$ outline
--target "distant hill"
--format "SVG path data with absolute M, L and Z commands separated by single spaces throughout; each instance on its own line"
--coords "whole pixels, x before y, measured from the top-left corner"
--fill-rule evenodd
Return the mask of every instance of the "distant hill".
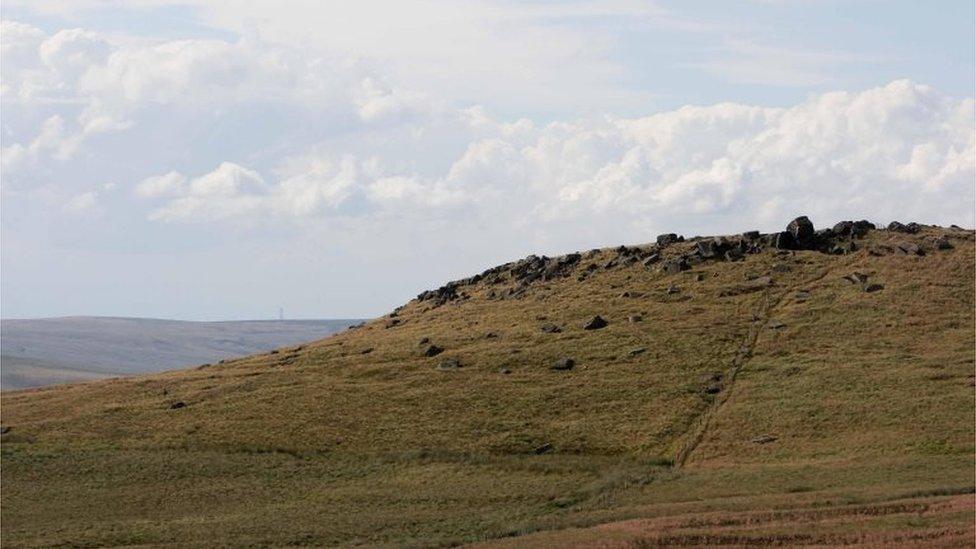
M 453 547 L 468 544 L 525 547 L 787 546 L 972 547 L 976 541 L 974 506 L 974 346 L 976 293 L 973 231 L 908 224 L 839 223 L 823 230 L 801 217 L 783 231 L 694 238 L 663 234 L 653 242 L 515 261 L 430 290 L 386 315 L 330 337 L 210 365 L 150 375 L 2 393 L 2 545 L 6 547 L 76 546 L 265 547 L 303 546 Z M 142 348 L 166 348 L 149 337 Z
M 103 317 L 63 317 L 0 321 L 0 385 L 4 390 L 125 375 L 149 373 L 247 355 L 279 347 L 324 338 L 359 321 L 353 319 L 201 322 L 132 318 Z

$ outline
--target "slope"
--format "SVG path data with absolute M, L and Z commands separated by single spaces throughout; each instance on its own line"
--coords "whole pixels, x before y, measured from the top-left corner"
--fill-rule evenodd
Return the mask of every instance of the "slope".
M 882 231 L 851 223 L 820 233 L 795 222 L 786 233 L 685 241 L 666 235 L 653 245 L 599 250 L 557 258 L 528 258 L 425 293 L 386 317 L 324 340 L 186 371 L 3 394 L 2 541 L 8 547 L 73 543 L 96 545 L 212 545 L 215 537 L 230 544 L 298 544 L 443 545 L 508 538 L 542 530 L 568 544 L 582 527 L 637 517 L 649 519 L 644 529 L 605 529 L 625 543 L 655 543 L 661 533 L 652 518 L 795 509 L 879 508 L 904 498 L 926 506 L 973 491 L 974 240 L 972 231 L 897 225 Z M 840 535 L 870 527 L 879 543 L 896 542 L 906 529 L 941 543 L 972 539 L 972 513 L 952 508 L 931 520 L 897 513 L 869 523 L 854 521 L 869 511 L 838 514 Z M 800 518 L 784 527 L 812 535 L 823 529 L 822 521 Z M 593 329 L 598 314 L 608 325 Z

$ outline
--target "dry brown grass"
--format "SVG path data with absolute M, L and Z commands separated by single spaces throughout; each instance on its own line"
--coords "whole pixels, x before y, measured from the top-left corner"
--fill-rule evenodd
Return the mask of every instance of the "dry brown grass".
M 948 231 L 956 248 L 919 257 L 892 255 L 756 254 L 739 263 L 709 263 L 672 277 L 637 266 L 601 270 L 583 283 L 573 277 L 535 284 L 523 299 L 491 300 L 480 286 L 469 300 L 436 308 L 413 301 L 399 312 L 400 325 L 387 328 L 388 318 L 306 346 L 186 371 L 3 394 L 3 450 L 2 539 L 5 546 L 168 544 L 294 544 L 447 545 L 627 518 L 879 502 L 934 490 L 970 492 L 973 482 L 974 255 L 972 232 Z M 788 526 L 803 534 L 827 536 L 853 523 L 842 515 L 829 524 L 804 519 Z M 839 278 L 856 269 L 885 284 L 884 292 L 866 293 Z M 928 229 L 919 236 L 872 232 L 866 247 L 907 239 L 925 243 L 940 230 Z M 880 519 L 863 526 L 883 536 L 913 527 Z M 742 292 L 748 278 L 770 273 L 776 283 L 767 290 Z M 703 376 L 719 371 L 726 376 L 724 391 L 709 396 Z M 423 336 L 447 350 L 434 358 L 423 357 L 418 342 Z M 580 325 L 595 313 L 610 321 L 608 328 L 586 332 Z M 948 541 L 972 514 L 944 520 Z M 560 357 L 573 357 L 578 365 L 568 372 L 548 369 Z M 458 358 L 463 367 L 441 372 L 436 366 L 446 357 Z M 560 334 L 543 333 L 538 327 L 548 321 L 564 327 Z M 601 264 L 613 254 L 609 250 L 583 262 Z M 778 438 L 767 445 L 750 442 L 763 433 Z M 801 304 L 794 296 L 800 289 L 810 294 Z M 642 314 L 644 322 L 628 323 L 631 314 Z

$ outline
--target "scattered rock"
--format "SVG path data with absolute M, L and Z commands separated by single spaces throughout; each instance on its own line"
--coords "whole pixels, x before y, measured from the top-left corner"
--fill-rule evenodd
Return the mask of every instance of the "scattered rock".
M 704 273 L 696 273 L 695 276 L 695 280 L 699 282 L 704 281 L 706 277 Z
M 423 351 L 423 356 L 428 357 L 432 357 L 436 356 L 444 351 L 443 348 L 433 344 L 426 347 Z
M 542 332 L 549 333 L 559 333 L 563 330 L 558 326 L 552 323 L 544 323 L 540 328 Z
M 633 357 L 637 356 L 646 352 L 646 348 L 642 347 L 638 348 L 636 348 L 631 350 L 628 352 L 628 356 Z
M 786 324 L 780 321 L 776 320 L 769 322 L 769 328 L 775 330 L 777 330 L 782 329 L 786 327 Z
M 864 285 L 864 291 L 868 293 L 872 293 L 880 291 L 884 289 L 884 285 L 877 283 L 872 283 Z
M 494 339 L 499 337 L 499 335 L 495 332 L 487 332 L 484 337 L 487 339 Z
M 425 337 L 427 336 L 421 338 L 418 342 L 417 346 L 422 346 L 426 345 L 431 342 L 430 341 L 429 337 Z
M 902 254 L 911 255 L 916 255 L 921 256 L 925 255 L 924 251 L 916 244 L 911 242 L 901 242 L 896 245 L 897 251 Z
M 918 233 L 921 229 L 921 225 L 915 222 L 911 222 L 907 224 L 903 224 L 896 221 L 892 221 L 887 227 L 888 231 L 904 233 L 909 234 L 914 234 Z
M 508 368 L 501 368 L 499 371 L 500 374 L 506 375 L 511 374 L 511 370 Z
M 373 347 L 369 347 L 364 349 L 361 351 L 361 354 L 368 354 L 372 352 L 373 352 L 374 348 Z
M 185 402 L 181 401 L 177 401 L 173 403 L 168 408 L 172 410 L 179 409 L 186 407 L 186 406 Z
M 561 358 L 556 361 L 550 368 L 554 370 L 570 370 L 574 368 L 575 364 L 574 359 L 570 358 Z
M 459 359 L 452 357 L 446 358 L 441 361 L 438 366 L 438 370 L 455 370 L 461 367 Z
M 553 445 L 550 443 L 546 443 L 534 449 L 534 453 L 538 455 L 544 454 L 549 452 L 553 449 Z
M 660 260 L 660 255 L 656 253 L 652 253 L 644 259 L 642 263 L 645 267 L 649 267 Z
M 953 246 L 947 237 L 943 235 L 936 238 L 933 243 L 935 248 L 939 250 L 945 250 L 952 249 Z
M 601 329 L 607 326 L 608 322 L 598 315 L 596 315 L 587 321 L 583 326 L 583 330 L 592 330 Z
M 401 319 L 397 318 L 393 318 L 393 319 L 387 321 L 385 325 L 385 328 L 389 329 L 400 325 L 403 323 Z
M 662 263 L 661 270 L 664 274 L 673 275 L 690 268 L 688 261 L 684 258 L 678 258 L 676 259 L 671 259 Z
M 748 241 L 758 240 L 761 235 L 759 231 L 748 231 L 743 233 L 742 234 L 742 238 Z
M 761 435 L 754 438 L 750 441 L 756 444 L 767 444 L 773 442 L 777 440 L 777 436 L 765 435 Z
M 856 271 L 842 277 L 842 278 L 847 281 L 854 284 L 861 285 L 865 284 L 868 279 L 868 275 Z
M 628 316 L 628 321 L 631 323 L 637 323 L 642 321 L 643 317 L 638 314 L 634 314 L 636 315 L 632 315 Z

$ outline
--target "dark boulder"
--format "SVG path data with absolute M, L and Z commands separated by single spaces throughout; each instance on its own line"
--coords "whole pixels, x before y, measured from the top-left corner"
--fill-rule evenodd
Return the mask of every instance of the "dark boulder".
M 815 242 L 815 231 L 814 226 L 810 220 L 805 216 L 801 216 L 796 218 L 788 224 L 786 231 L 792 235 L 794 243 L 799 249 L 812 249 Z
M 939 250 L 946 250 L 951 249 L 954 247 L 946 236 L 938 236 L 934 241 L 934 247 Z
M 665 274 L 676 274 L 690 268 L 688 261 L 683 258 L 678 258 L 674 259 L 671 259 L 664 262 L 661 267 L 661 271 Z
M 918 223 L 912 222 L 907 224 L 903 224 L 897 221 L 892 221 L 887 227 L 888 231 L 904 233 L 909 234 L 914 234 L 920 231 L 921 227 Z
M 862 237 L 866 235 L 869 231 L 876 229 L 876 225 L 866 220 L 854 221 L 851 228 L 851 237 Z
M 760 231 L 748 231 L 743 233 L 742 232 L 742 237 L 747 241 L 752 241 L 760 239 Z
M 772 244 L 774 248 L 781 250 L 786 250 L 793 249 L 795 244 L 795 238 L 791 232 L 782 232 L 772 234 L 773 239 Z
M 583 326 L 583 330 L 590 330 L 601 329 L 607 326 L 608 322 L 604 319 L 598 315 L 596 315 L 587 321 Z
M 869 284 L 865 284 L 863 287 L 864 291 L 868 293 L 872 293 L 880 291 L 884 289 L 884 285 L 877 283 L 873 283 Z
M 677 234 L 673 233 L 666 233 L 666 234 L 657 235 L 656 242 L 659 246 L 666 246 L 675 243 L 683 241 Z
M 432 357 L 436 356 L 444 351 L 443 348 L 436 345 L 431 344 L 426 347 L 422 352 L 423 356 L 428 357 Z

